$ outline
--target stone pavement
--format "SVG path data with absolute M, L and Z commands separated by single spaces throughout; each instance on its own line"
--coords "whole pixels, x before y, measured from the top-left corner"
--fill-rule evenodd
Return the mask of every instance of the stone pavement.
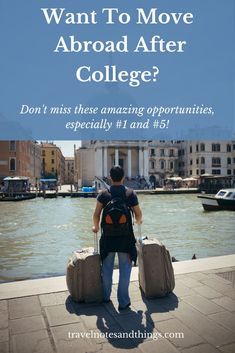
M 118 353 L 127 350 L 131 353 L 175 353 L 179 352 L 188 353 L 230 353 L 235 352 L 235 292 L 234 283 L 235 266 L 222 268 L 176 275 L 176 286 L 174 292 L 166 297 L 153 300 L 147 300 L 142 297 L 137 281 L 130 282 L 130 293 L 132 304 L 130 309 L 122 312 L 118 312 L 117 293 L 117 284 L 113 284 L 112 302 L 107 304 L 79 304 L 72 301 L 67 291 L 56 292 L 0 300 L 0 352 L 25 353 L 76 353 L 109 352 Z M 123 339 L 114 336 L 123 335 Z M 124 337 L 129 333 L 130 338 Z M 183 334 L 183 339 L 179 336 Z M 165 333 L 167 337 L 163 337 Z

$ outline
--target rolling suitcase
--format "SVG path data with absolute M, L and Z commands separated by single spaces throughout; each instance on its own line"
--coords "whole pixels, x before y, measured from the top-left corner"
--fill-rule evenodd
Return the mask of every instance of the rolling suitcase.
M 137 243 L 138 262 L 139 268 L 139 283 L 140 287 L 146 298 L 151 298 L 162 297 L 173 291 L 175 285 L 174 272 L 169 252 L 163 244 L 156 239 L 146 239 L 142 241 L 140 236 L 140 239 Z
M 101 275 L 101 265 L 100 256 L 98 252 L 98 246 L 97 235 L 98 234 L 94 235 L 95 244 L 94 248 L 84 248 L 78 251 L 74 251 L 72 256 L 69 260 L 67 267 L 66 280 L 68 289 L 74 301 L 79 302 L 91 303 L 94 302 L 102 302 L 103 300 L 102 288 Z

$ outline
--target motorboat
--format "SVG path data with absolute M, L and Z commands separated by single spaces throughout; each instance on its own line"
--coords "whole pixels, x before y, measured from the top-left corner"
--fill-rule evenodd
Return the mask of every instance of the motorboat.
M 213 196 L 205 195 L 199 195 L 198 198 L 200 198 L 202 203 L 202 205 L 205 211 L 229 210 L 234 211 L 235 211 L 235 188 L 230 188 L 228 189 L 221 189 L 217 194 Z

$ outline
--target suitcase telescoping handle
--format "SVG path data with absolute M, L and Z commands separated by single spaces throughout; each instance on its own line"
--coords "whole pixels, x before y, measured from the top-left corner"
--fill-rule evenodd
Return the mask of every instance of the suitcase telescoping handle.
M 143 242 L 142 237 L 142 233 L 141 224 L 138 224 L 138 241 L 141 245 Z
M 96 253 L 97 255 L 98 251 L 98 239 L 97 232 L 93 233 L 94 235 L 94 253 Z

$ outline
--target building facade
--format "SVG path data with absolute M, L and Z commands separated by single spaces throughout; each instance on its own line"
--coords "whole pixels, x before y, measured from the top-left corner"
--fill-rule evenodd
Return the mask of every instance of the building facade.
M 42 165 L 41 150 L 40 146 L 37 142 L 31 141 L 15 141 L 0 141 L 0 180 L 2 181 L 4 177 L 11 176 L 24 176 L 29 178 L 29 182 L 33 185 L 37 183 L 41 176 L 42 169 Z
M 232 158 L 231 156 L 232 160 L 232 172 L 234 176 L 235 174 L 235 140 L 233 140 L 232 143 Z
M 187 166 L 187 174 L 190 176 L 198 176 L 206 174 L 221 176 L 230 176 L 235 175 L 235 143 L 232 141 L 190 141 L 187 143 L 186 152 L 187 158 L 186 162 Z
M 65 159 L 59 147 L 54 144 L 55 143 L 41 143 L 40 146 L 41 146 L 42 162 L 42 174 L 44 178 L 56 178 L 59 184 L 64 184 L 65 176 Z
M 182 166 L 180 157 L 183 153 L 184 149 L 184 141 L 149 141 L 149 177 L 151 176 L 153 180 L 155 180 L 159 183 L 168 177 L 177 176 L 184 176 L 184 171 L 179 169 L 183 167 Z
M 76 169 L 75 174 L 77 178 L 79 186 L 86 185 L 91 185 L 96 176 L 103 179 L 108 177 L 110 168 L 114 165 L 121 165 L 125 172 L 126 178 L 131 179 L 137 177 L 147 178 L 149 173 L 149 166 L 148 155 L 149 153 L 148 142 L 144 141 L 83 141 L 81 148 L 75 151 Z
M 154 183 L 154 185 L 163 185 L 165 179 L 170 177 L 179 176 L 183 178 L 190 177 L 198 177 L 204 174 L 208 174 L 225 176 L 230 175 L 235 175 L 235 145 L 234 141 L 221 141 L 217 142 L 209 141 L 102 141 L 83 141 L 81 148 L 75 151 L 75 181 L 80 186 L 87 185 L 91 185 L 94 180 L 95 176 L 104 179 L 108 177 L 110 168 L 114 165 L 121 165 L 124 169 L 127 179 L 135 179 L 144 178 L 147 182 Z
M 79 187 L 80 187 L 93 184 L 96 173 L 95 164 L 95 151 L 92 147 L 86 146 L 85 147 L 83 143 L 83 146 L 78 149 L 74 151 L 75 168 L 74 175 L 74 184 Z
M 74 184 L 74 158 L 72 157 L 65 157 L 65 174 L 64 183 L 67 184 Z

